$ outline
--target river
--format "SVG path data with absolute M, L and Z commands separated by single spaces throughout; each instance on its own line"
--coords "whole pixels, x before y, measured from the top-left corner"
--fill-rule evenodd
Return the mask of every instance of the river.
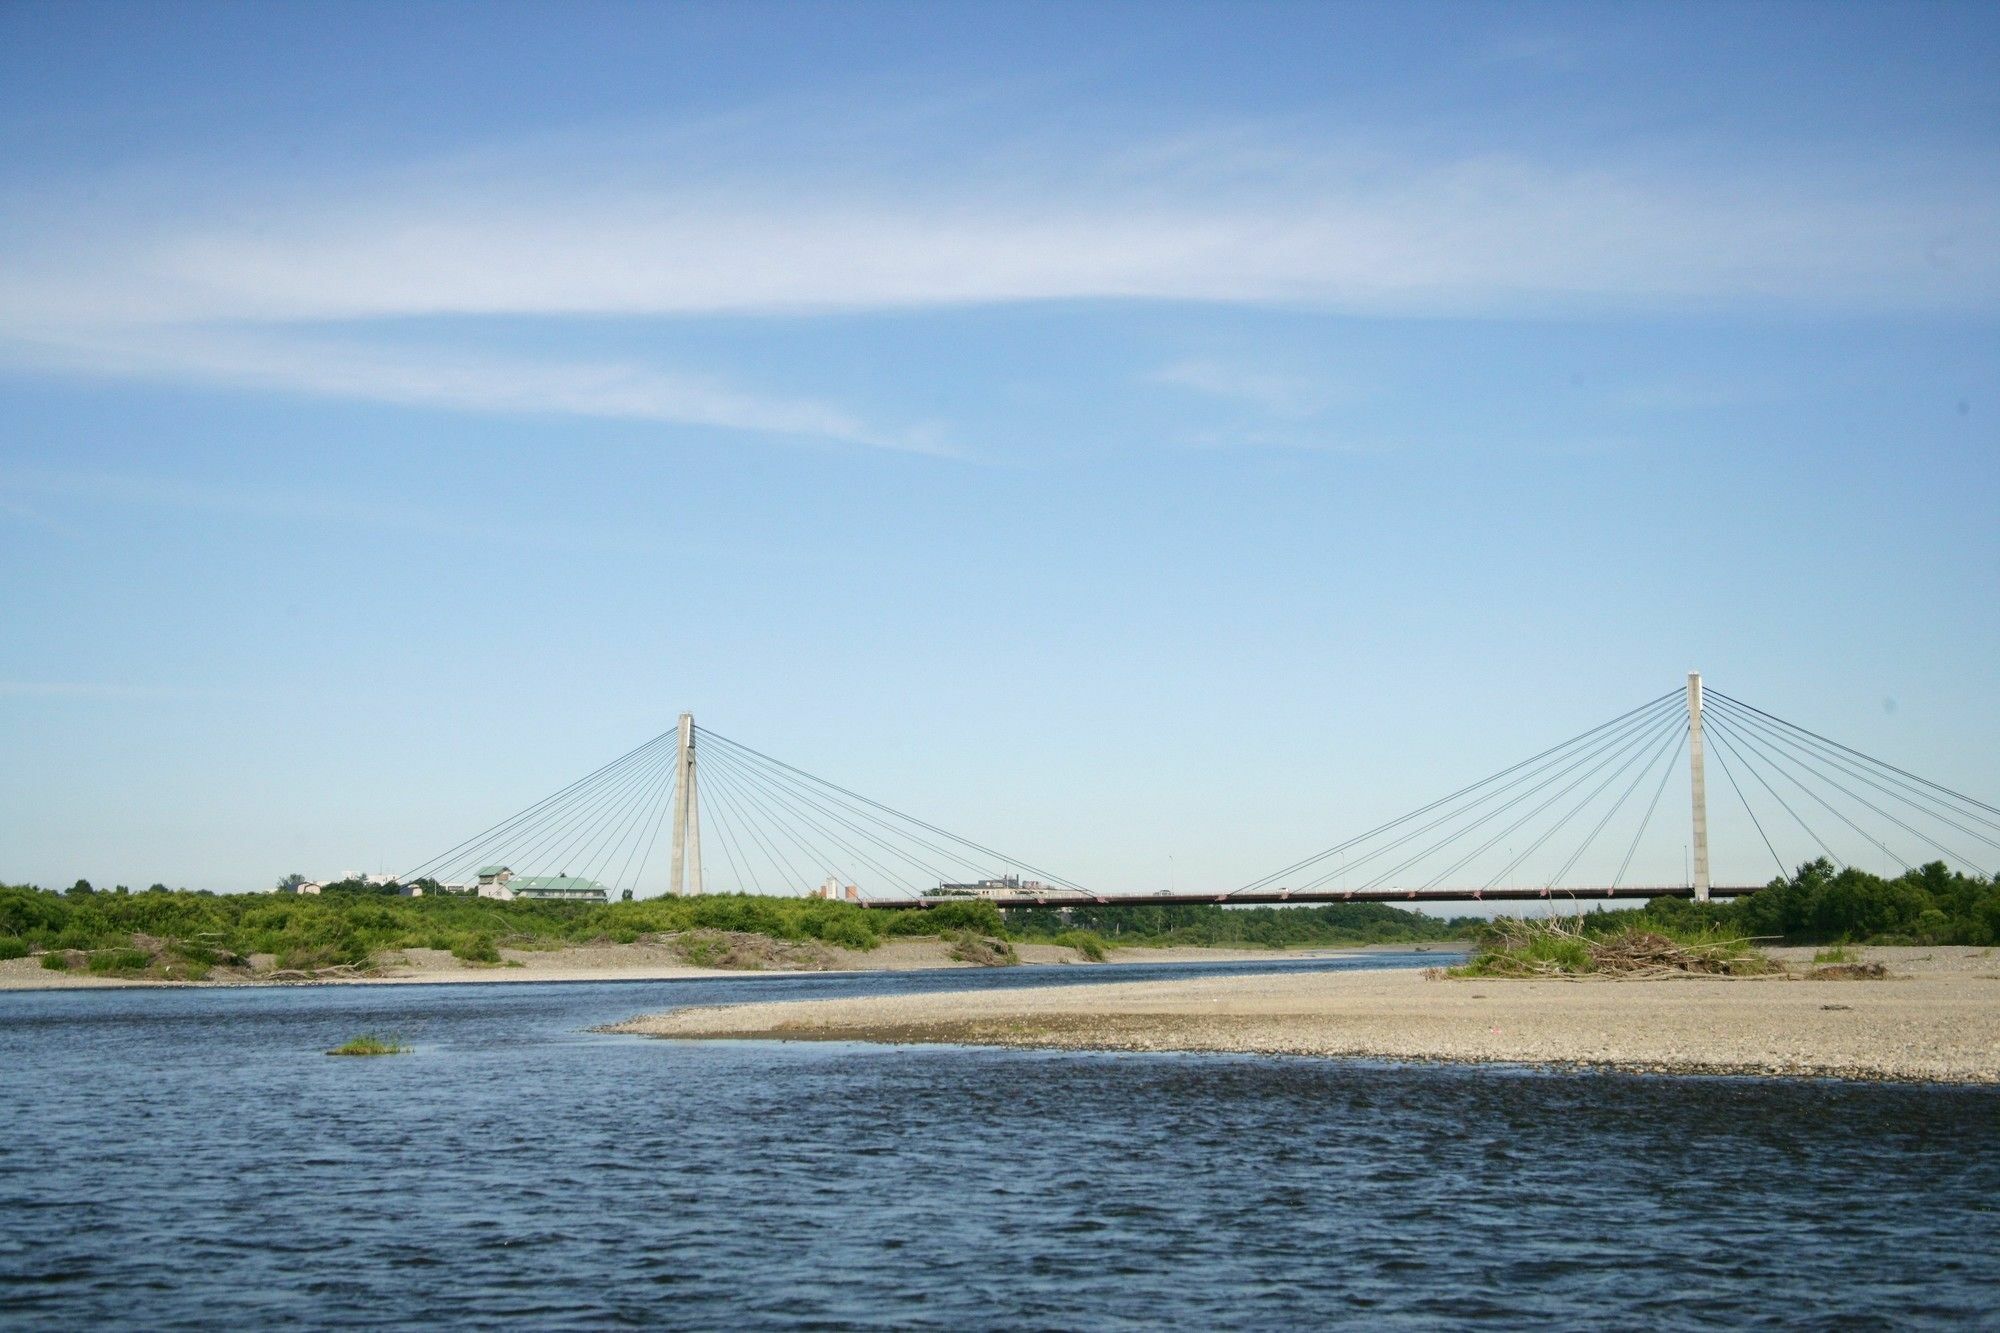
M 622 1326 L 1291 1327 L 1305 1324 L 1702 1327 L 1799 1324 L 1994 1325 L 2000 1280 L 2000 1093 L 1990 1090 L 1428 1067 L 1306 1059 L 874 1047 L 848 1044 L 681 1043 L 589 1033 L 593 1025 L 683 1005 L 1174 975 L 1169 965 L 625 983 L 13 992 L 0 997 L 0 1324 L 9 1328 L 516 1325 L 543 1328 Z M 416 1047 L 409 1056 L 341 1061 L 320 1052 L 359 1032 L 393 1033 Z M 1240 971 L 1353 964 L 1289 961 L 1204 969 Z M 1368 966 L 1434 963 L 1436 955 L 1376 956 Z

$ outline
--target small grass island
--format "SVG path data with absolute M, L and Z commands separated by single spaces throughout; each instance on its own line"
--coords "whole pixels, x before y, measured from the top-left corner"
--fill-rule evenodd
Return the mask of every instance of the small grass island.
M 356 1036 L 339 1046 L 329 1050 L 325 1053 L 332 1056 L 378 1056 L 410 1053 L 412 1048 L 393 1039 L 364 1034 Z

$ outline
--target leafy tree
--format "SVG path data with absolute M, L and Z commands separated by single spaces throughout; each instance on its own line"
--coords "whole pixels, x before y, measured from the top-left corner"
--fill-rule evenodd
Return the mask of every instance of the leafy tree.
M 95 892 L 89 880 L 80 878 L 73 885 L 69 891 L 73 895 L 89 895 Z
M 300 886 L 308 882 L 303 874 L 295 872 L 285 876 L 278 881 L 275 887 L 277 892 L 284 893 L 296 893 Z

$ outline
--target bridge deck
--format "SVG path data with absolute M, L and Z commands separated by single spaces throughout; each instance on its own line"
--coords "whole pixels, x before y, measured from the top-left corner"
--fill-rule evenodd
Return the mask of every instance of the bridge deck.
M 1270 889 L 1251 892 L 1165 892 L 1133 895 L 1052 892 L 976 898 L 967 895 L 860 899 L 863 908 L 897 909 L 926 908 L 956 902 L 987 901 L 1001 908 L 1100 906 L 1170 906 L 1208 904 L 1259 905 L 1277 904 L 1562 901 L 1594 901 L 1620 899 L 1694 898 L 1691 886 L 1623 886 L 1567 888 L 1303 890 Z M 1710 888 L 1711 898 L 1734 898 L 1756 893 L 1763 885 L 1717 885 Z

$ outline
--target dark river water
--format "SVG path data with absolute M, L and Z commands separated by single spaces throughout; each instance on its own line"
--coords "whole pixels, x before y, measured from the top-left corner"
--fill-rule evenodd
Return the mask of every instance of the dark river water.
M 2000 1326 L 2000 1092 L 1829 1083 L 1556 1074 L 1263 1057 L 1041 1053 L 842 1044 L 686 1043 L 588 1034 L 589 1026 L 680 1005 L 1156 976 L 1170 969 L 1139 967 L 644 983 L 0 993 L 0 1327 L 604 1326 L 1293 1327 L 1326 1323 L 1599 1327 Z M 329 1060 L 322 1050 L 362 1031 L 399 1034 L 416 1054 L 375 1060 Z

